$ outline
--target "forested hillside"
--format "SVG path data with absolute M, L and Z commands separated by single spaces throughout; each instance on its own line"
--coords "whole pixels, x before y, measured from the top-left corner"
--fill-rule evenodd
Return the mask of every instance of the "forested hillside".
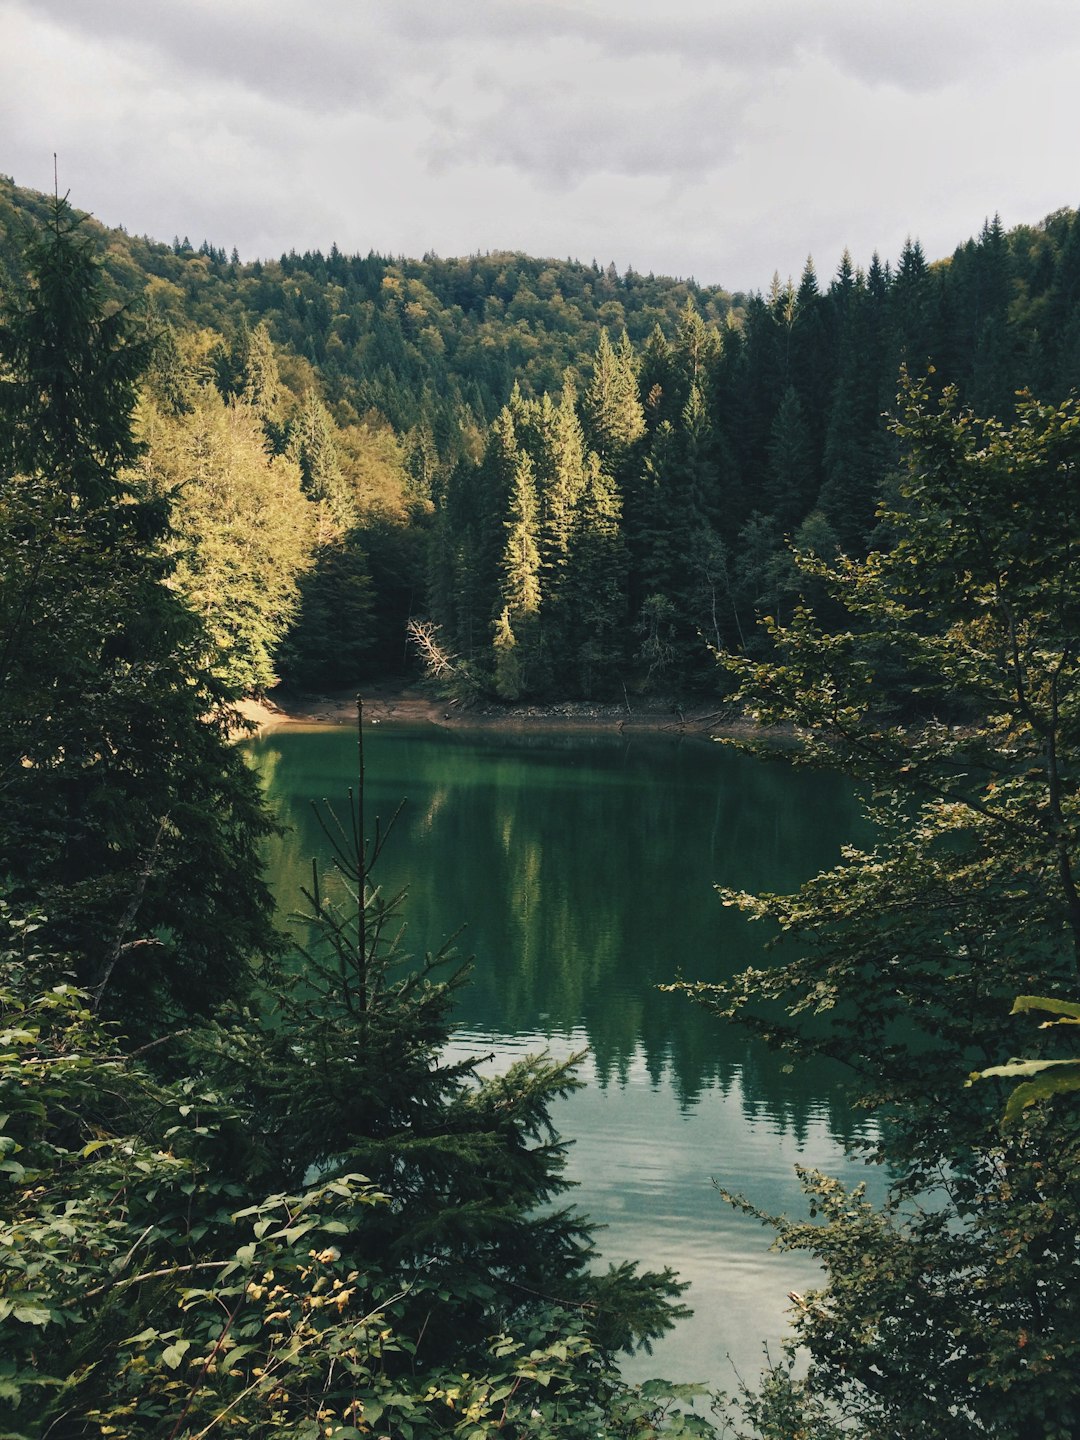
M 64 203 L 7 191 L 0 357 L 0 1185 L 5 1195 L 0 1248 L 0 1421 L 15 1440 L 245 1433 L 347 1437 L 712 1435 L 691 1387 L 623 1384 L 616 1357 L 664 1334 L 683 1313 L 677 1276 L 620 1263 L 598 1273 L 590 1223 L 560 1203 L 569 1183 L 550 1105 L 575 1086 L 574 1064 L 527 1058 L 492 1080 L 446 1052 L 454 994 L 467 977 L 446 948 L 413 962 L 402 951 L 402 905 L 371 880 L 389 831 L 365 821 L 363 744 L 346 814 L 323 816 L 348 903 L 330 903 L 316 866 L 306 893 L 312 947 L 286 953 L 261 873 L 260 844 L 274 826 L 237 745 L 235 700 L 275 682 L 340 685 L 401 659 L 407 626 L 448 687 L 504 697 L 716 690 L 711 645 L 748 713 L 804 732 L 796 760 L 843 770 L 862 789 L 872 838 L 788 896 L 724 889 L 724 901 L 784 937 L 775 962 L 682 990 L 797 1063 L 813 1055 L 845 1065 L 857 1114 L 878 1121 L 857 1144 L 889 1179 L 884 1206 L 806 1169 L 809 1220 L 772 1217 L 781 1247 L 808 1253 L 826 1272 L 820 1288 L 792 1298 L 798 1344 L 727 1408 L 728 1434 L 815 1438 L 1079 1436 L 1077 1287 L 1080 1152 L 1074 1031 L 1080 952 L 1080 679 L 1076 558 L 1079 493 L 1080 221 L 1069 211 L 1008 235 L 993 221 L 948 260 L 929 265 L 913 241 L 897 262 L 774 287 L 736 311 L 716 296 L 650 281 L 665 317 L 642 336 L 595 313 L 565 368 L 515 378 L 510 337 L 555 333 L 526 318 L 491 325 L 502 378 L 472 406 L 460 371 L 443 366 L 459 420 L 443 428 L 437 388 L 408 425 L 350 374 L 314 362 L 284 311 L 249 306 L 252 295 L 285 293 L 292 264 L 362 345 L 411 267 L 385 265 L 371 312 L 329 299 L 334 257 L 256 266 L 83 228 Z M 899 416 L 881 420 L 900 376 Z
M 510 254 L 412 260 L 313 253 L 244 264 L 208 243 L 167 245 L 97 228 L 113 298 L 142 304 L 157 345 L 140 412 L 143 470 L 175 503 L 179 586 L 211 625 L 222 671 L 249 690 L 284 680 L 312 690 L 347 685 L 369 673 L 420 664 L 405 639 L 409 619 L 423 619 L 428 652 L 459 694 L 553 699 L 716 688 L 709 646 L 754 647 L 757 619 L 786 616 L 812 583 L 792 562 L 791 545 L 823 555 L 866 553 L 897 464 L 886 423 L 902 367 L 952 383 L 979 413 L 1009 418 L 1021 387 L 1055 401 L 1080 380 L 1080 224 L 1066 211 L 1006 233 L 995 218 L 947 258 L 930 263 L 915 240 L 896 258 L 857 268 L 846 253 L 819 276 L 809 260 L 801 277 L 744 298 L 685 282 Z M 20 235 L 47 202 L 2 181 L 3 269 L 18 289 Z
M 59 199 L 25 254 L 30 286 L 0 309 L 0 1113 L 0 1429 L 9 1440 L 242 1435 L 443 1437 L 491 1434 L 647 1435 L 693 1387 L 629 1387 L 619 1379 L 615 1356 L 659 1337 L 685 1312 L 676 1276 L 620 1262 L 598 1272 L 590 1222 L 565 1204 L 565 1150 L 550 1125 L 551 1104 L 576 1086 L 575 1059 L 526 1058 L 487 1080 L 477 1059 L 447 1057 L 453 1000 L 469 971 L 448 946 L 414 960 L 403 951 L 402 894 L 386 894 L 370 878 L 389 832 L 363 812 L 363 761 L 340 820 L 327 813 L 348 902 L 336 907 L 311 877 L 309 946 L 292 948 L 275 926 L 259 843 L 276 828 L 236 737 L 236 695 L 269 653 L 265 617 L 287 613 L 280 591 L 258 612 L 259 557 L 337 533 L 339 495 L 314 488 L 311 435 L 273 455 L 270 352 L 253 340 L 240 393 L 227 402 L 212 382 L 169 393 L 160 372 L 135 411 L 141 377 L 155 342 L 105 299 L 100 272 L 79 224 Z M 179 352 L 198 356 L 198 334 L 181 336 Z M 691 1415 L 689 1434 L 715 1433 Z

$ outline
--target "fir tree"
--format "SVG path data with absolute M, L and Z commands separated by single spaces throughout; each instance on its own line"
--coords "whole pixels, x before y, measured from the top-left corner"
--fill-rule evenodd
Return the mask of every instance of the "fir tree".
M 628 453 L 645 432 L 645 420 L 638 391 L 637 362 L 625 330 L 617 349 L 613 348 L 606 330 L 602 330 L 593 362 L 591 377 L 582 399 L 582 416 L 587 443 L 612 473 L 616 473 Z

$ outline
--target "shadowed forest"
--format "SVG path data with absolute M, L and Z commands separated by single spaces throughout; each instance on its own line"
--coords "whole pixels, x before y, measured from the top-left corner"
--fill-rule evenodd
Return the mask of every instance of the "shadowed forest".
M 452 261 L 309 254 L 247 264 L 206 244 L 135 239 L 4 181 L 0 193 L 0 1153 L 0 1422 L 10 1440 L 279 1435 L 297 1440 L 724 1435 L 771 1440 L 1070 1440 L 1080 1434 L 1080 1065 L 1073 1040 L 1080 1010 L 1080 218 L 1067 209 L 1008 234 L 993 220 L 946 259 L 904 253 L 744 294 L 506 253 Z M 884 1200 L 808 1169 L 803 1214 L 766 1215 L 750 1196 L 718 1194 L 821 1269 L 820 1287 L 792 1297 L 790 1344 L 727 1397 L 699 1385 L 627 1384 L 618 1367 L 684 1318 L 685 1277 L 624 1262 L 601 1268 L 593 1226 L 567 1203 L 566 1152 L 550 1108 L 578 1086 L 577 1059 L 523 1058 L 496 1076 L 448 1044 L 469 965 L 444 942 L 407 952 L 404 885 L 381 886 L 388 831 L 366 808 L 362 727 L 351 790 L 316 814 L 330 859 L 305 882 L 306 941 L 278 929 L 263 848 L 278 827 L 243 745 L 236 704 L 279 683 L 314 691 L 422 669 L 449 701 L 708 696 L 744 719 L 741 747 L 777 764 L 770 726 L 798 742 L 781 760 L 850 778 L 863 816 L 837 864 L 783 895 L 736 876 L 718 896 L 764 943 L 735 969 L 662 985 L 694 1012 L 674 1056 L 686 1100 L 735 1074 L 698 1063 L 693 1040 L 706 1020 L 779 1053 L 783 1077 L 839 1065 L 850 1081 L 852 1146 L 885 1179 Z M 559 890 L 567 864 L 590 866 L 587 810 L 571 854 L 503 805 L 459 842 L 489 848 L 489 883 Z M 589 930 L 587 968 L 568 969 L 557 910 L 549 943 L 558 1006 L 593 1009 L 601 1079 L 615 1073 L 629 1042 L 604 1026 L 603 987 L 620 962 L 621 912 Z M 650 843 L 673 853 L 740 832 L 718 802 L 708 833 L 685 834 L 660 802 Z M 514 1007 L 529 985 L 497 991 L 483 978 L 484 1004 Z M 743 1061 L 751 1104 L 776 1072 Z

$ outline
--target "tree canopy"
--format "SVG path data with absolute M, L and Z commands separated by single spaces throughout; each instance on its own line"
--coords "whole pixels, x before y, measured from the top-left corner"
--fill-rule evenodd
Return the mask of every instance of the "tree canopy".
M 28 251 L 30 285 L 23 302 L 8 305 L 0 333 L 0 771 L 4 800 L 0 829 L 0 869 L 18 902 L 45 908 L 54 947 L 77 954 L 79 980 L 135 1022 L 140 1002 L 159 1018 L 200 1010 L 232 991 L 250 956 L 272 950 L 271 899 L 260 878 L 259 840 L 270 828 L 254 779 L 230 739 L 236 693 L 213 672 L 204 631 L 175 591 L 168 506 L 133 477 L 141 452 L 132 429 L 132 408 L 146 353 L 126 314 L 104 302 L 97 264 L 63 201 Z
M 241 498 L 212 483 L 198 493 L 221 502 L 213 522 L 185 508 L 184 479 L 147 486 L 148 457 L 131 428 L 138 373 L 147 357 L 128 316 L 104 303 L 94 262 L 63 200 L 29 253 L 29 286 L 0 331 L 0 647 L 0 785 L 0 1327 L 0 1424 L 11 1439 L 87 1440 L 125 1434 L 180 1440 L 232 1432 L 314 1437 L 531 1435 L 650 1436 L 667 1417 L 693 1435 L 713 1432 L 689 1407 L 699 1387 L 627 1387 L 615 1358 L 662 1335 L 684 1311 L 678 1278 L 621 1264 L 596 1273 L 590 1223 L 565 1205 L 564 1148 L 550 1126 L 549 1105 L 575 1086 L 574 1065 L 538 1057 L 486 1078 L 479 1060 L 446 1060 L 452 999 L 467 975 L 448 952 L 412 958 L 401 951 L 401 896 L 386 896 L 371 877 L 388 832 L 363 811 L 364 759 L 344 818 L 324 817 L 336 852 L 336 878 L 312 874 L 309 943 L 289 952 L 273 928 L 257 850 L 270 826 L 242 752 L 228 737 L 238 726 L 212 607 L 197 616 L 199 569 L 182 575 L 184 527 L 206 523 L 203 564 L 223 545 L 222 571 L 242 567 L 245 550 L 218 533 Z M 180 386 L 174 391 L 204 438 L 193 455 L 212 472 L 224 448 L 239 447 L 263 508 L 305 506 L 294 461 L 275 467 L 266 427 L 277 415 Z
M 827 1270 L 822 1289 L 797 1299 L 793 1333 L 812 1358 L 805 1380 L 779 1370 L 745 1408 L 756 1434 L 777 1435 L 770 1413 L 811 1434 L 953 1436 L 1067 1436 L 1080 1425 L 1075 1378 L 1080 1335 L 1076 1288 L 1080 1120 L 1069 1096 L 1024 1108 L 1014 1124 L 1001 1127 L 1005 1077 L 967 1086 L 971 1070 L 989 1073 L 1021 1050 L 1045 1059 L 1067 1052 L 1058 1029 L 1036 1033 L 1009 1012 L 1015 995 L 1037 993 L 1050 1009 L 1076 995 L 1080 929 L 1075 875 L 1080 844 L 1076 545 L 1080 410 L 1075 398 L 1054 406 L 1020 396 L 1012 423 L 975 417 L 949 388 L 935 401 L 924 382 L 907 381 L 894 431 L 905 457 L 898 493 L 882 521 L 893 543 L 858 560 L 800 562 L 829 592 L 840 623 L 824 625 L 805 607 L 785 623 L 768 622 L 775 652 L 765 660 L 726 656 L 740 696 L 760 722 L 798 725 L 804 763 L 839 766 L 860 782 L 874 838 L 792 895 L 722 894 L 780 937 L 776 962 L 715 986 L 688 986 L 697 1000 L 797 1057 L 826 1054 L 848 1068 L 854 1104 L 878 1121 L 866 1158 L 888 1168 L 890 1196 L 882 1210 L 824 1175 L 804 1174 L 811 1219 L 773 1218 L 781 1245 L 813 1254 Z

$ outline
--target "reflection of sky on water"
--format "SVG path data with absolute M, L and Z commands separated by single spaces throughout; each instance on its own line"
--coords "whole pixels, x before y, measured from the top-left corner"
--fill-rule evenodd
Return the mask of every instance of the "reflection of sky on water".
M 366 741 L 368 829 L 408 800 L 377 877 L 388 892 L 408 886 L 409 949 L 432 949 L 468 920 L 460 949 L 476 956 L 472 983 L 461 993 L 453 1054 L 495 1053 L 498 1066 L 526 1053 L 590 1051 L 581 1073 L 588 1085 L 558 1105 L 553 1119 L 568 1140 L 574 1203 L 606 1227 L 600 1241 L 605 1258 L 671 1266 L 691 1281 L 695 1317 L 628 1372 L 732 1384 L 729 1353 L 743 1375 L 756 1375 L 763 1342 L 783 1333 L 788 1290 L 813 1288 L 818 1272 L 804 1257 L 769 1253 L 770 1232 L 723 1202 L 715 1185 L 746 1195 L 764 1210 L 805 1213 L 795 1163 L 861 1180 L 866 1172 L 844 1160 L 842 1142 L 858 1132 L 837 1070 L 821 1064 L 787 1073 L 781 1059 L 680 996 L 656 989 L 678 975 L 712 981 L 762 959 L 763 932 L 717 901 L 714 885 L 787 891 L 836 857 L 859 823 L 851 794 L 839 779 L 754 760 L 708 744 L 598 736 L 532 736 L 377 729 Z M 270 878 L 279 897 L 294 896 L 326 848 L 310 802 L 343 795 L 355 772 L 356 738 L 346 730 L 274 733 L 251 747 L 273 805 L 292 828 L 270 853 Z
M 637 1356 L 623 1367 L 629 1378 L 705 1379 L 722 1388 L 734 1387 L 734 1366 L 746 1379 L 757 1375 L 766 1341 L 776 1359 L 786 1325 L 787 1291 L 813 1289 L 821 1274 L 808 1257 L 770 1252 L 771 1231 L 725 1203 L 717 1187 L 746 1195 L 769 1213 L 807 1213 L 793 1167 L 821 1168 L 853 1184 L 869 1179 L 873 1194 L 882 1191 L 881 1173 L 845 1160 L 831 1131 L 827 1107 L 811 1104 L 798 1137 L 765 1111 L 752 1121 L 738 1075 L 726 1091 L 710 1086 L 691 1110 L 680 1105 L 672 1085 L 654 1083 L 642 1055 L 632 1058 L 620 1083 L 600 1086 L 590 1057 L 579 1072 L 586 1086 L 557 1105 L 553 1117 L 560 1134 L 572 1138 L 566 1174 L 576 1184 L 568 1199 L 605 1228 L 597 1238 L 604 1261 L 638 1260 L 648 1268 L 670 1266 L 693 1283 L 687 1297 L 695 1316 L 654 1347 L 653 1354 Z M 448 1054 L 454 1058 L 495 1052 L 495 1060 L 480 1072 L 498 1070 L 526 1055 L 546 1051 L 560 1060 L 586 1047 L 588 1037 L 580 1030 L 567 1035 L 525 1034 L 510 1038 L 472 1030 L 458 1032 Z

